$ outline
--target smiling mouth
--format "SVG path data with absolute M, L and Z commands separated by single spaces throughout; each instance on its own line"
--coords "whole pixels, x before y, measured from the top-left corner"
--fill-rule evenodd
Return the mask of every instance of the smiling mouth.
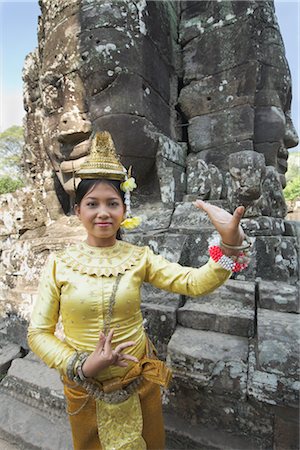
M 104 223 L 95 223 L 95 226 L 100 227 L 107 227 L 112 225 L 113 224 L 106 222 L 102 222 Z

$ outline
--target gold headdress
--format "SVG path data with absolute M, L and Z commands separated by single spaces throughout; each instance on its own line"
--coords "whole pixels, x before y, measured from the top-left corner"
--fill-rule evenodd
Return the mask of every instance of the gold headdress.
M 90 152 L 85 162 L 81 166 L 76 174 L 82 179 L 87 179 L 104 178 L 114 180 L 119 180 L 124 181 L 126 178 L 127 172 L 125 168 L 121 163 L 117 154 L 115 148 L 112 138 L 109 132 L 105 131 L 103 132 L 97 132 L 92 139 Z
M 98 179 L 102 178 L 112 180 L 121 180 L 120 189 L 125 193 L 126 217 L 121 224 L 122 228 L 132 229 L 138 226 L 141 222 L 140 217 L 132 217 L 131 209 L 130 194 L 137 186 L 134 179 L 131 175 L 131 166 L 128 172 L 121 162 L 117 153 L 111 136 L 109 132 L 106 131 L 102 132 L 97 132 L 92 139 L 90 152 L 85 162 L 80 167 L 76 174 L 78 176 L 82 179 Z

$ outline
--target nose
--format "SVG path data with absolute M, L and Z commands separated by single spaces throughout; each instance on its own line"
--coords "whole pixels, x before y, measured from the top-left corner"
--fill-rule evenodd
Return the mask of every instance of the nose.
M 69 111 L 63 113 L 60 119 L 59 126 L 58 140 L 62 143 L 73 144 L 84 140 L 88 138 L 92 130 L 92 126 L 85 113 L 78 111 Z
M 100 218 L 105 218 L 105 219 L 109 217 L 109 213 L 105 207 L 103 206 L 99 206 L 98 210 L 97 211 L 97 217 Z
M 290 148 L 295 147 L 297 146 L 299 142 L 299 138 L 296 131 L 291 118 L 290 113 L 285 113 L 286 115 L 286 128 L 284 138 L 284 143 L 286 148 Z

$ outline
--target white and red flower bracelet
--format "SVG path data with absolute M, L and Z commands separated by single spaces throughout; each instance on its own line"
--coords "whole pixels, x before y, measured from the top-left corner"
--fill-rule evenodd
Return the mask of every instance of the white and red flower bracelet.
M 249 249 L 251 245 L 247 239 L 246 244 L 239 246 L 230 246 L 222 242 L 220 236 L 213 236 L 209 241 L 209 254 L 212 260 L 219 264 L 223 268 L 229 271 L 235 272 L 239 272 L 245 269 L 248 265 L 250 260 L 249 256 Z M 233 255 L 229 257 L 223 253 L 222 247 L 227 248 L 239 250 L 243 249 L 237 256 Z

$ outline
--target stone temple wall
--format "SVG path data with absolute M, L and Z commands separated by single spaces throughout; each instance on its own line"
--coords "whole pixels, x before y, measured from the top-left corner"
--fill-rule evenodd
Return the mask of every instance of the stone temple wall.
M 190 201 L 201 198 L 232 211 L 239 203 L 246 206 L 243 226 L 254 242 L 250 267 L 212 294 L 194 299 L 159 291 L 146 284 L 143 288 L 143 309 L 145 324 L 162 357 L 174 368 L 174 379 L 171 389 L 163 395 L 169 448 L 208 449 L 298 449 L 299 337 L 299 225 L 285 220 L 286 208 L 282 192 L 289 148 L 297 144 L 298 138 L 290 118 L 291 78 L 272 1 L 185 1 L 105 0 L 59 1 L 40 0 L 41 14 L 38 33 L 38 48 L 27 56 L 24 67 L 25 145 L 24 153 L 27 174 L 31 181 L 27 189 L 0 197 L 1 265 L 0 330 L 0 372 L 4 377 L 0 385 L 0 396 L 5 407 L 0 414 L 0 430 L 13 435 L 19 422 L 18 438 L 24 443 L 41 448 L 70 448 L 61 384 L 54 373 L 28 352 L 26 326 L 37 291 L 38 277 L 49 252 L 85 238 L 84 230 L 72 212 L 74 183 L 73 173 L 86 156 L 89 135 L 94 130 L 110 130 L 125 166 L 133 165 L 139 187 L 134 202 L 135 210 L 144 219 L 141 228 L 124 236 L 128 241 L 149 246 L 169 259 L 186 265 L 199 266 L 207 262 L 207 240 L 213 231 L 204 213 L 195 210 Z M 27 416 L 21 415 L 26 404 Z

